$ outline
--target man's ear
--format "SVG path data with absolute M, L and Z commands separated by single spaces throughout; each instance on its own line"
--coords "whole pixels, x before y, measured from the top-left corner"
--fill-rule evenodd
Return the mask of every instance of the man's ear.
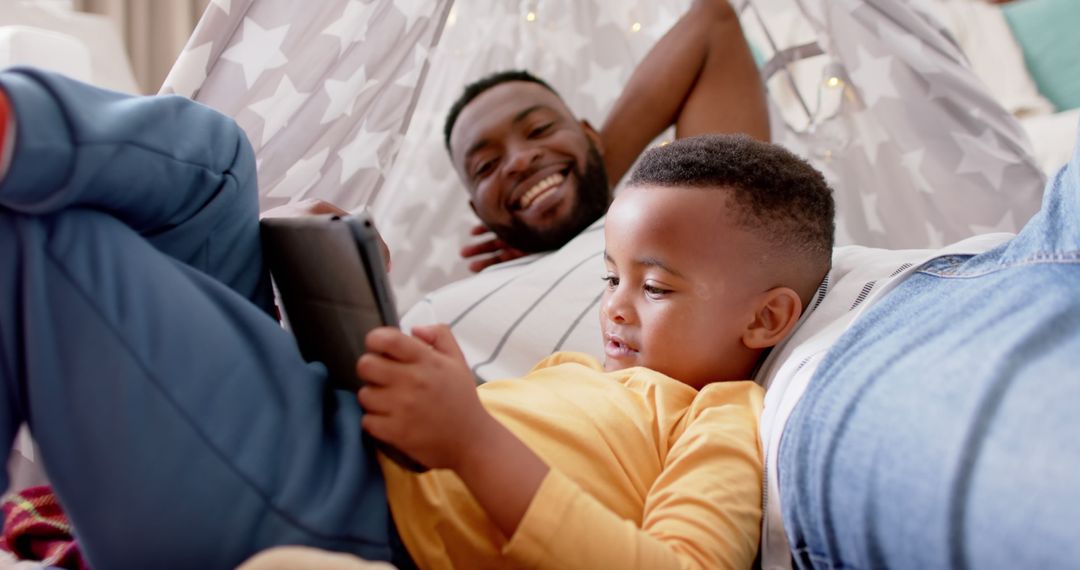
M 745 346 L 752 349 L 765 349 L 773 346 L 785 339 L 797 322 L 802 312 L 802 303 L 797 293 L 792 289 L 785 287 L 776 287 L 762 294 L 758 301 L 753 321 L 744 331 L 742 339 Z
M 585 119 L 581 119 L 579 122 L 583 129 L 586 135 L 597 149 L 601 156 L 603 156 L 605 152 L 603 141 L 598 131 L 593 127 L 589 121 Z

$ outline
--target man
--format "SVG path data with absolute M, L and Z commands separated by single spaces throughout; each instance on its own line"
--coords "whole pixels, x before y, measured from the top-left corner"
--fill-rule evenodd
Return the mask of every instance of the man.
M 477 258 L 469 264 L 473 271 L 528 253 L 557 249 L 605 213 L 612 190 L 649 142 L 673 124 L 678 138 L 712 132 L 743 132 L 762 140 L 769 139 L 769 124 L 763 86 L 735 11 L 726 0 L 695 0 L 691 7 L 640 63 L 599 131 L 585 121 L 579 121 L 548 83 L 525 72 L 500 72 L 469 85 L 448 113 L 444 133 L 449 155 L 470 196 L 470 203 L 483 224 L 474 233 L 494 232 L 496 236 L 462 249 L 462 257 Z

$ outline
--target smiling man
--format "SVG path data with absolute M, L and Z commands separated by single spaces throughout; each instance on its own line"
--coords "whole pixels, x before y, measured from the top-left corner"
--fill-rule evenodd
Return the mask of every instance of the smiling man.
M 543 81 L 524 71 L 500 73 L 473 84 L 466 93 L 480 92 L 457 116 L 457 127 L 450 130 L 449 146 L 457 171 L 470 190 L 472 208 L 487 226 L 506 242 L 523 251 L 534 252 L 558 248 L 606 211 L 609 201 L 609 184 L 598 146 L 602 143 L 597 133 L 574 117 L 558 95 Z
M 769 126 L 763 86 L 736 14 L 726 0 L 695 0 L 690 8 L 649 53 L 634 72 L 600 130 L 577 118 L 548 83 L 522 70 L 495 73 L 467 86 L 448 114 L 443 134 L 452 162 L 470 195 L 470 204 L 484 225 L 473 232 L 492 231 L 495 237 L 462 249 L 462 256 L 476 259 L 469 265 L 474 271 L 528 253 L 557 249 L 605 213 L 612 197 L 610 192 L 650 142 L 672 124 L 678 138 L 713 132 L 741 132 L 767 141 Z

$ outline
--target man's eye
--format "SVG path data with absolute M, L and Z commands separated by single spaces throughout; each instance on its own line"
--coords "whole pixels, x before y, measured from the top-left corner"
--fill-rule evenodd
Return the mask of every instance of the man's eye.
M 489 160 L 479 164 L 474 170 L 473 175 L 474 178 L 478 178 L 483 177 L 490 173 L 493 170 L 495 162 L 494 160 Z
M 540 125 L 530 130 L 528 134 L 529 138 L 536 138 L 543 135 L 550 130 L 553 125 L 551 122 L 546 124 Z
M 619 282 L 619 278 L 611 274 L 602 276 L 602 280 L 607 283 L 607 288 L 613 290 L 618 286 Z

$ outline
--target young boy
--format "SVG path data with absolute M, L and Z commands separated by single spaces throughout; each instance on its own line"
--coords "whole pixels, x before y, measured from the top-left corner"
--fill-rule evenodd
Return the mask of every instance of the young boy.
M 133 99 L 88 88 L 49 74 L 25 70 L 0 74 L 12 117 L 0 143 L 12 159 L 0 178 L 0 380 L 1 444 L 8 445 L 20 420 L 30 422 L 54 487 L 70 517 L 90 564 L 102 567 L 188 566 L 230 567 L 252 553 L 278 544 L 303 544 L 385 560 L 402 554 L 385 511 L 388 499 L 409 554 L 422 566 L 711 567 L 751 565 L 758 543 L 761 472 L 756 429 L 761 390 L 746 381 L 764 350 L 785 338 L 828 268 L 832 242 L 832 201 L 821 175 L 780 148 L 738 137 L 688 139 L 651 152 L 613 206 L 606 227 L 607 290 L 601 312 L 607 352 L 604 365 L 578 355 L 553 355 L 521 381 L 492 383 L 478 390 L 447 328 L 419 328 L 412 337 L 388 328 L 374 331 L 356 371 L 368 382 L 358 399 L 328 389 L 322 367 L 303 364 L 292 340 L 268 316 L 268 291 L 257 250 L 253 158 L 241 132 L 222 116 L 178 98 Z M 380 458 L 387 494 L 357 423 L 435 470 L 417 477 Z
M 508 564 L 590 568 L 749 567 L 759 543 L 761 466 L 756 435 L 761 389 L 748 380 L 762 352 L 786 337 L 828 269 L 831 257 L 833 204 L 821 175 L 782 149 L 744 137 L 713 135 L 680 140 L 647 153 L 627 186 L 614 201 L 606 221 L 606 287 L 600 313 L 606 356 L 603 364 L 579 354 L 554 354 L 522 379 L 474 387 L 473 378 L 447 326 L 417 328 L 411 337 L 391 328 L 372 332 L 357 371 L 368 383 L 360 392 L 366 430 L 438 470 L 417 477 L 384 460 L 390 506 L 405 544 L 421 567 L 483 567 Z

